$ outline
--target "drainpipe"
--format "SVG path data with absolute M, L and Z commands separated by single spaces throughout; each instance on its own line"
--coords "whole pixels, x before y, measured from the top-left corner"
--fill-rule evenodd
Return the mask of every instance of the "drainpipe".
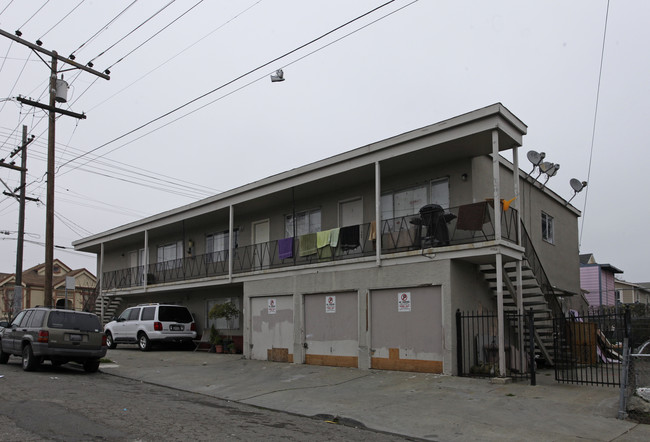
M 104 324 L 104 306 L 103 283 L 103 275 L 104 253 L 104 245 L 103 241 L 100 245 L 100 258 L 98 275 L 99 283 L 99 296 L 101 304 L 100 316 L 101 318 L 101 324 Z

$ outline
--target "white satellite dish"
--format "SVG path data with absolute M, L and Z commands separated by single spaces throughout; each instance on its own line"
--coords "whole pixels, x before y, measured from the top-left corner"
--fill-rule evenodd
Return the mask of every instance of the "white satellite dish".
M 528 178 L 541 163 L 545 157 L 547 155 L 543 152 L 539 153 L 533 150 L 532 150 L 527 153 L 527 157 L 530 162 L 532 163 L 533 167 L 533 169 L 527 174 L 526 179 Z M 542 173 L 540 171 L 540 173 L 537 177 Z M 535 180 L 537 179 L 536 177 Z
M 544 188 L 549 179 L 555 175 L 561 166 L 558 164 L 548 162 L 544 162 L 539 166 L 541 171 L 547 175 L 547 177 L 545 181 L 542 186 L 542 190 Z
M 574 192 L 573 196 L 566 202 L 565 206 L 569 204 L 572 199 L 582 190 L 588 185 L 587 181 L 579 181 L 578 179 L 572 178 L 569 183 L 572 188 Z

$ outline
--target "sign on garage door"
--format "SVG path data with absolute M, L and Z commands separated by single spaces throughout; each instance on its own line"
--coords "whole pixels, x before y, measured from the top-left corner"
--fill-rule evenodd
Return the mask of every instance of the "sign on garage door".
M 293 306 L 293 296 L 278 296 L 276 297 L 269 297 L 251 298 L 251 340 L 252 344 L 251 355 L 252 359 L 275 361 L 280 362 L 293 362 L 294 329 Z
M 371 367 L 378 369 L 442 373 L 443 365 L 442 310 L 440 287 L 419 287 L 390 290 L 371 291 Z

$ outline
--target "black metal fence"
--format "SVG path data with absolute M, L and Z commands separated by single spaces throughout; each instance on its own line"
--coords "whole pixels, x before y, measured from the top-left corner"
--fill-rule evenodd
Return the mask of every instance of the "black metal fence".
M 621 309 L 617 311 L 590 310 L 585 312 L 570 311 L 569 317 L 554 317 L 554 345 L 555 379 L 559 382 L 563 383 L 586 384 L 619 387 L 623 373 L 623 349 L 624 338 L 629 335 L 630 314 L 628 310 Z
M 499 363 L 498 326 L 498 314 L 493 312 L 462 312 L 458 310 L 456 314 L 457 342 L 456 349 L 458 376 L 487 377 L 496 377 L 500 375 Z M 534 360 L 535 345 L 531 338 L 534 334 L 532 315 L 528 314 L 522 315 L 505 311 L 504 318 L 504 333 L 505 375 L 512 378 L 531 379 L 531 383 L 535 384 L 535 365 L 529 362 Z

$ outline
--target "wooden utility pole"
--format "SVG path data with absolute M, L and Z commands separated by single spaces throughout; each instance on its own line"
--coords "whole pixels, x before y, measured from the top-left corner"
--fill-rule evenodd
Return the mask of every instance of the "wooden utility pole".
M 71 112 L 56 108 L 57 68 L 57 62 L 60 61 L 73 67 L 69 69 L 77 68 L 110 81 L 108 70 L 104 73 L 96 71 L 90 67 L 82 65 L 65 57 L 60 56 L 56 51 L 50 51 L 0 29 L 0 34 L 29 48 L 38 53 L 42 53 L 51 57 L 50 72 L 49 105 L 45 105 L 19 97 L 17 101 L 44 109 L 49 111 L 48 146 L 47 173 L 46 229 L 44 299 L 44 305 L 49 306 L 53 305 L 53 260 L 54 238 L 54 214 L 55 148 L 55 131 L 56 113 L 60 113 L 78 118 L 85 118 L 85 115 Z
M 25 206 L 26 178 L 27 145 L 35 138 L 27 140 L 27 126 L 23 125 L 21 149 L 21 175 L 20 186 L 19 209 L 19 216 L 17 246 L 16 267 L 14 293 L 14 306 L 18 308 L 13 310 L 16 312 L 22 309 L 22 279 L 23 257 L 24 233 Z M 18 152 L 14 151 L 11 156 Z

